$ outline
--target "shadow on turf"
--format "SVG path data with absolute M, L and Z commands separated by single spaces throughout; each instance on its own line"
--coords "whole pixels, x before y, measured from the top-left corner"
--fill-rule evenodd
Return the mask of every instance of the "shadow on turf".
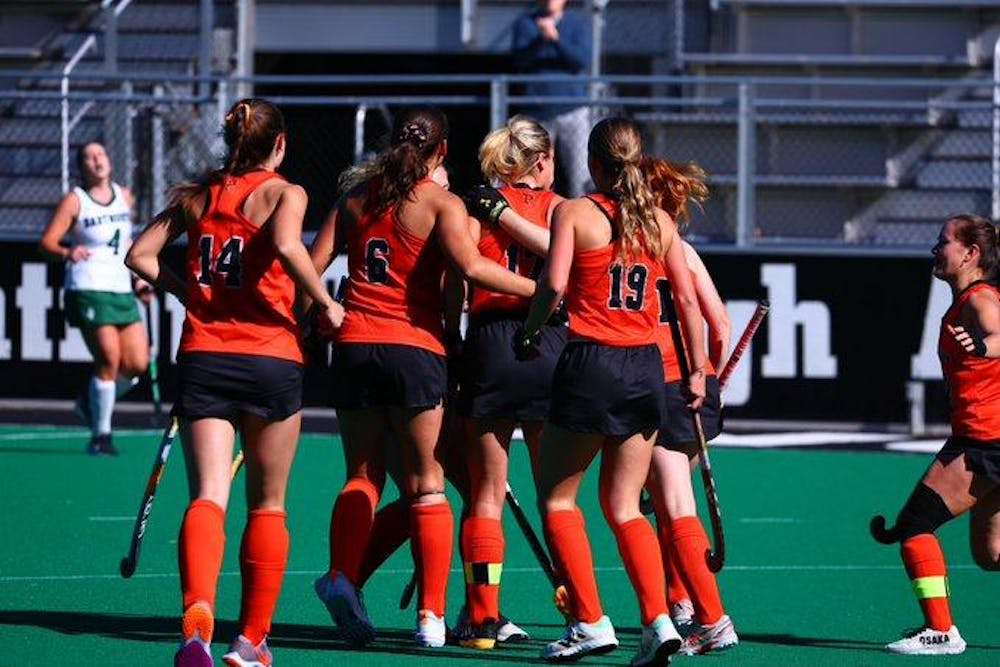
M 172 617 L 60 611 L 18 610 L 1 610 L 0 615 L 0 626 L 32 626 L 70 635 L 94 635 L 117 639 L 173 644 L 179 636 L 179 618 Z M 361 652 L 371 654 L 406 654 L 429 658 L 474 658 L 483 656 L 481 651 L 451 647 L 443 651 L 419 648 L 413 644 L 413 629 L 379 628 L 377 642 L 362 649 L 350 647 L 338 637 L 336 630 L 328 626 L 278 623 L 274 625 L 268 640 L 272 648 L 282 648 Z M 490 661 L 521 663 L 536 657 L 544 642 L 530 641 L 505 645 L 502 650 L 489 652 Z M 219 620 L 216 624 L 215 634 L 217 643 L 224 642 L 237 634 L 235 621 Z M 611 663 L 589 661 L 594 665 Z

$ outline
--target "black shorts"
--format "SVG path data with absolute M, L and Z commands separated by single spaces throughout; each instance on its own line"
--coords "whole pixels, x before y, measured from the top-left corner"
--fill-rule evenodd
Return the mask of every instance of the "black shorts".
M 935 458 L 946 465 L 962 454 L 965 455 L 966 468 L 975 474 L 985 476 L 993 482 L 1000 484 L 1000 441 L 983 441 L 963 436 L 951 436 L 946 442 Z
M 543 325 L 540 331 L 539 356 L 529 361 L 518 361 L 514 355 L 512 343 L 515 332 L 523 323 L 523 318 L 504 317 L 491 319 L 473 318 L 470 322 L 461 359 L 457 408 L 460 416 L 481 419 L 509 419 L 522 422 L 543 420 L 548 415 L 554 370 L 566 341 L 566 327 L 562 325 Z
M 445 356 L 415 346 L 394 344 L 342 343 L 333 346 L 330 400 L 333 408 L 350 410 L 377 407 L 428 408 L 441 404 L 447 390 L 447 369 Z
M 699 451 L 690 412 L 681 392 L 682 382 L 676 381 L 664 385 L 666 408 L 665 420 L 661 423 L 656 444 L 667 449 L 686 453 L 691 457 Z M 722 420 L 719 385 L 716 375 L 711 375 L 706 378 L 706 397 L 699 411 L 700 418 L 706 441 L 711 440 L 719 435 L 722 429 Z
M 637 433 L 649 433 L 660 427 L 665 411 L 663 389 L 664 382 L 662 360 L 657 346 L 615 347 L 589 342 L 570 341 L 566 346 L 559 360 L 553 379 L 553 393 L 549 419 L 551 423 L 571 431 L 582 433 L 596 433 L 616 437 L 627 437 Z
M 190 420 L 205 418 L 220 418 L 236 423 L 244 412 L 270 420 L 282 420 L 301 410 L 303 387 L 303 365 L 294 361 L 267 356 L 208 352 L 186 352 L 178 357 L 180 389 L 176 409 L 180 417 Z

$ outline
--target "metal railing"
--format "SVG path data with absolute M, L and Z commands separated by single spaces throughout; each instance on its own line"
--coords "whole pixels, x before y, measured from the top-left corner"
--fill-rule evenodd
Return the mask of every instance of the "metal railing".
M 384 116 L 402 105 L 436 104 L 453 114 L 453 121 L 487 129 L 501 125 L 512 112 L 537 103 L 565 102 L 590 106 L 595 118 L 610 113 L 629 115 L 642 125 L 648 150 L 681 162 L 693 160 L 706 167 L 714 196 L 704 211 L 697 212 L 693 231 L 708 242 L 746 248 L 777 244 L 789 249 L 816 246 L 923 253 L 934 218 L 906 222 L 907 196 L 940 197 L 940 207 L 985 199 L 985 209 L 974 212 L 997 215 L 1000 187 L 1000 47 L 994 77 L 936 78 L 789 77 L 687 76 L 610 76 L 587 78 L 605 91 L 599 99 L 529 97 L 519 93 L 521 83 L 546 77 L 502 75 L 434 75 L 195 77 L 93 73 L 66 69 L 57 73 L 0 72 L 0 77 L 17 79 L 22 88 L 0 92 L 0 103 L 58 99 L 62 106 L 60 148 L 62 189 L 68 189 L 74 131 L 81 118 L 93 108 L 128 120 L 112 129 L 126 148 L 125 165 L 136 164 L 140 182 L 152 183 L 151 205 L 162 203 L 162 185 L 176 178 L 191 177 L 185 165 L 169 168 L 170 154 L 179 152 L 178 142 L 189 141 L 187 166 L 211 164 L 221 117 L 236 88 L 251 85 L 281 106 L 351 114 L 349 121 L 315 133 L 301 144 L 317 170 L 331 173 L 363 158 L 374 148 L 365 123 L 375 108 Z M 60 80 L 59 93 L 27 84 L 50 78 Z M 166 121 L 185 112 L 197 119 L 178 129 Z M 104 83 L 97 90 L 73 88 L 83 82 Z M 209 96 L 169 91 L 210 90 Z M 835 193 L 847 193 L 848 203 L 839 203 Z M 884 235 L 908 229 L 898 240 Z

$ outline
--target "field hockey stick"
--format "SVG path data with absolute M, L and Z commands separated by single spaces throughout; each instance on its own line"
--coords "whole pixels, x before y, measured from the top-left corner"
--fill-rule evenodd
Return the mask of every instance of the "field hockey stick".
M 162 436 L 152 470 L 147 480 L 142 501 L 137 515 L 127 555 L 120 561 L 120 573 L 123 578 L 130 578 L 135 571 L 139 557 L 142 540 L 145 535 L 157 488 L 164 471 L 169 454 L 179 428 L 179 419 L 172 411 L 169 423 Z
M 691 411 L 691 417 L 700 453 L 700 470 L 709 511 L 715 549 L 706 551 L 706 559 L 709 569 L 713 572 L 721 571 L 725 558 L 725 545 L 721 514 L 715 482 L 712 472 L 707 443 L 698 411 Z M 663 299 L 680 370 L 685 382 L 690 377 L 691 371 L 674 303 L 672 298 Z
M 719 389 L 721 393 L 744 353 L 748 348 L 762 321 L 769 311 L 769 302 L 766 298 L 758 302 L 754 313 L 743 332 L 739 340 L 718 376 Z
M 769 301 L 763 298 L 758 303 L 752 318 L 748 323 L 736 346 L 717 377 L 719 385 L 719 392 L 721 393 L 744 353 L 748 348 L 763 319 L 769 311 Z M 652 498 L 644 490 L 640 503 L 640 508 L 643 514 L 649 515 L 653 514 L 655 510 Z
M 507 482 L 505 497 L 513 515 L 533 554 L 554 590 L 554 603 L 559 611 L 569 619 L 568 594 L 564 585 L 555 570 L 551 560 L 545 548 L 537 536 L 513 491 L 512 487 Z
M 244 452 L 241 448 L 235 456 L 231 464 L 231 480 L 235 478 L 243 464 L 244 460 Z
M 153 345 L 152 308 L 150 303 L 145 303 L 147 335 L 149 341 L 150 349 L 148 368 L 151 394 L 153 405 L 153 424 L 157 426 L 161 425 L 163 421 L 163 408 L 159 380 L 157 356 L 152 352 L 159 347 Z

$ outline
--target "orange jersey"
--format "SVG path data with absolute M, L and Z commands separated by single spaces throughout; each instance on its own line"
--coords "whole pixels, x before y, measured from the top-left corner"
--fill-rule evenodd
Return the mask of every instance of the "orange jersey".
M 340 342 L 408 345 L 429 350 L 438 354 L 446 354 L 443 342 L 443 307 L 442 280 L 446 265 L 444 254 L 433 238 L 423 239 L 409 232 L 397 220 L 395 207 L 378 214 L 364 213 L 356 224 L 345 230 L 348 249 L 349 280 L 344 301 L 346 313 L 338 338 Z M 424 183 L 432 183 L 428 178 Z
M 606 345 L 622 347 L 655 343 L 659 320 L 659 311 L 656 284 L 665 274 L 663 260 L 644 253 L 626 262 L 618 258 L 618 243 L 613 241 L 607 246 L 576 252 L 570 274 L 565 299 L 569 320 L 569 338 L 589 340 Z M 617 212 L 617 204 L 607 195 L 596 193 L 589 196 L 611 220 Z
M 269 234 L 249 220 L 241 211 L 247 197 L 264 182 L 281 176 L 273 172 L 256 171 L 230 178 L 209 187 L 209 203 L 202 217 L 188 228 L 187 273 L 187 311 L 180 343 L 180 352 L 200 351 L 260 355 L 302 362 L 298 325 L 293 312 L 295 285 L 280 263 Z
M 536 281 L 541 271 L 544 260 L 522 247 L 497 225 L 489 226 L 483 225 L 479 246 L 480 253 L 485 257 L 500 264 L 512 272 Z M 504 186 L 499 190 L 514 211 L 538 226 L 547 229 L 549 225 L 547 214 L 555 193 L 551 191 L 539 190 L 523 187 Z M 531 298 L 504 294 L 477 287 L 471 292 L 470 313 L 479 314 L 488 311 L 502 311 L 525 312 L 529 309 Z
M 979 357 L 964 350 L 947 330 L 945 325 L 958 326 L 960 311 L 973 293 L 986 290 L 1000 292 L 995 286 L 978 281 L 961 292 L 943 316 L 939 337 L 938 350 L 949 395 L 951 428 L 954 435 L 969 437 L 983 441 L 994 441 L 1000 438 L 1000 359 Z
M 660 325 L 657 332 L 657 344 L 660 349 L 664 368 L 665 382 L 669 383 L 681 380 L 682 376 L 667 315 L 668 311 L 664 304 L 664 300 L 672 298 L 669 280 L 665 276 L 658 281 L 656 286 L 660 307 Z M 706 358 L 705 375 L 714 375 L 716 371 L 710 360 Z M 691 271 L 692 282 L 696 282 L 695 272 Z

